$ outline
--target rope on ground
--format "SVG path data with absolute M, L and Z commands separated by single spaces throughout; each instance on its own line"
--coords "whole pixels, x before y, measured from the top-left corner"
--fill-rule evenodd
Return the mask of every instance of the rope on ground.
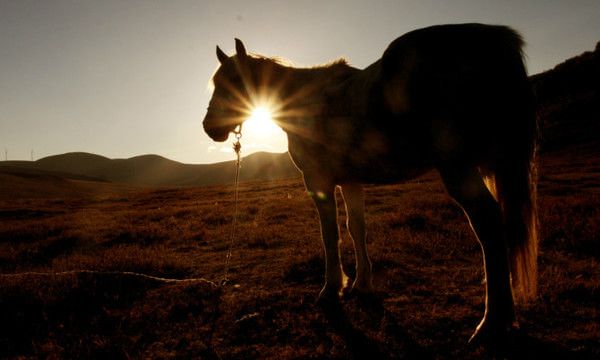
M 215 282 L 202 278 L 192 278 L 180 279 L 159 277 L 136 272 L 122 271 L 107 271 L 85 270 L 69 270 L 71 271 L 53 272 L 28 272 L 4 274 L 0 274 L 0 279 L 7 278 L 14 278 L 24 276 L 50 276 L 73 275 L 85 274 L 100 275 L 123 275 L 142 278 L 144 279 L 167 283 L 197 283 L 195 282 L 205 283 L 212 286 L 217 287 Z

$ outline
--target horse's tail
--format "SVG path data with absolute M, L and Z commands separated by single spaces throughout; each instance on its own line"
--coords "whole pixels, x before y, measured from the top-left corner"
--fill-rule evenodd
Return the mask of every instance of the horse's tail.
M 521 159 L 521 162 L 498 168 L 493 176 L 494 192 L 501 208 L 504 220 L 513 291 L 524 299 L 532 298 L 536 292 L 537 259 L 538 247 L 538 223 L 536 201 L 536 185 L 535 181 L 536 171 L 533 159 L 535 154 L 531 154 L 527 159 Z
M 538 133 L 538 128 L 534 97 L 523 63 L 519 62 L 517 86 L 511 97 L 512 110 L 507 118 L 503 119 L 505 124 L 501 142 L 502 156 L 496 159 L 486 177 L 486 183 L 499 203 L 502 213 L 505 226 L 505 235 L 508 252 L 513 293 L 524 300 L 528 300 L 535 296 L 537 280 L 538 222 L 536 201 L 537 175 L 536 160 Z

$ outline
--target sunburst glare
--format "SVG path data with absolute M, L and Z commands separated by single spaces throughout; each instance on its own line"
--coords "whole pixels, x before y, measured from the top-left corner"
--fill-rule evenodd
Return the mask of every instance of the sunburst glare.
M 274 122 L 272 112 L 268 106 L 260 105 L 253 108 L 249 117 L 244 123 L 244 134 L 257 138 L 271 138 L 283 131 Z
M 250 122 L 255 126 L 260 127 L 267 127 L 273 125 L 271 111 L 267 107 L 263 106 L 258 106 L 253 109 L 251 114 L 248 120 Z

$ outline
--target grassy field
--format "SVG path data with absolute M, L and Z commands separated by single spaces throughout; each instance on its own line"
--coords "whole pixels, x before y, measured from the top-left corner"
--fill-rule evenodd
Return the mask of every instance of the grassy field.
M 233 206 L 231 186 L 187 188 L 140 188 L 77 180 L 1 175 L 0 183 L 0 358 L 188 358 L 225 359 L 270 358 L 284 359 L 333 358 L 475 359 L 484 356 L 483 350 L 465 344 L 484 310 L 484 292 L 482 262 L 479 247 L 461 211 L 448 197 L 434 172 L 404 184 L 367 187 L 368 240 L 379 300 L 367 302 L 354 298 L 345 300 L 339 309 L 327 311 L 314 303 L 323 281 L 324 266 L 316 211 L 298 179 L 242 184 L 240 191 L 240 222 L 232 253 L 229 285 L 216 287 L 224 271 Z M 521 357 L 600 358 L 600 172 L 598 145 L 574 147 L 566 151 L 544 155 L 540 172 L 540 209 L 542 233 L 538 298 L 527 304 L 518 307 L 523 334 L 517 339 Z M 353 252 L 346 228 L 342 225 L 344 268 L 353 275 Z M 169 281 L 161 278 L 189 280 Z

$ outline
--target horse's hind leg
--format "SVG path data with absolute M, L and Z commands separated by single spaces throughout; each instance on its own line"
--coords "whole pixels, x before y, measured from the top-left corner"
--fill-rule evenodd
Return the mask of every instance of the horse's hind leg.
M 367 252 L 365 224 L 364 209 L 364 191 L 362 185 L 358 184 L 345 184 L 341 187 L 346 209 L 348 230 L 353 241 L 356 257 L 356 277 L 352 286 L 352 290 L 368 293 L 373 291 L 372 278 L 372 265 Z
M 341 264 L 339 244 L 340 244 L 339 230 L 337 220 L 337 205 L 335 197 L 335 186 L 322 186 L 309 182 L 305 177 L 305 182 L 307 189 L 313 200 L 317 208 L 319 216 L 321 228 L 321 234 L 324 246 L 326 265 L 325 284 L 319 295 L 319 300 L 336 299 L 342 295 L 343 289 L 347 286 L 348 278 L 342 268 Z
M 510 329 L 515 325 L 514 305 L 511 291 L 507 249 L 500 206 L 485 185 L 483 178 L 476 168 L 465 168 L 446 166 L 440 172 L 446 187 L 449 193 L 463 209 L 481 245 L 483 253 L 486 281 L 486 306 L 484 316 L 471 339 L 485 340 L 490 346 L 505 346 Z

